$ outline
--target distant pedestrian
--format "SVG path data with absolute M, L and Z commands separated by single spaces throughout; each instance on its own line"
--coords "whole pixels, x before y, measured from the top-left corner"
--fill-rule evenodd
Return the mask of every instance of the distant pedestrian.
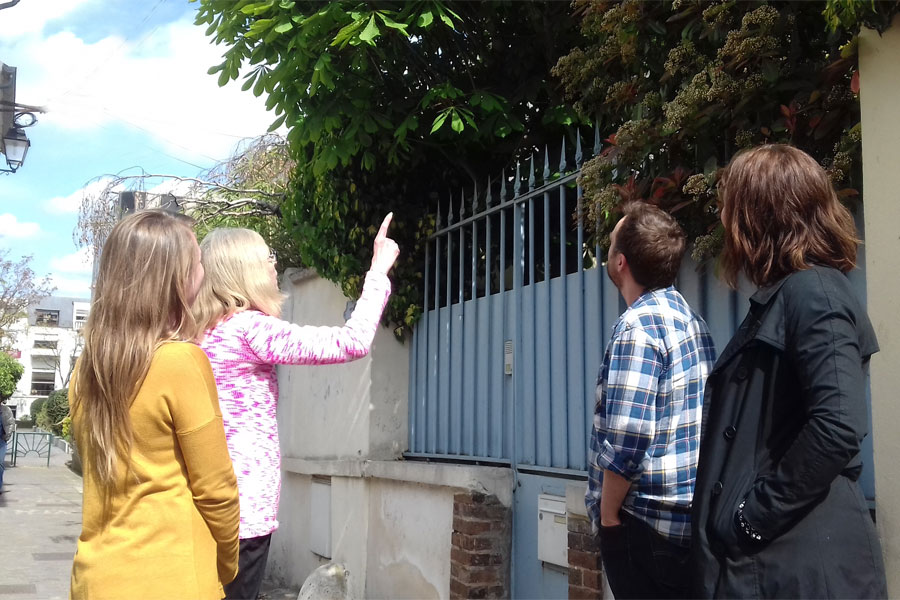
M 236 480 L 228 453 L 213 374 L 204 351 L 186 340 L 196 336 L 196 325 L 190 310 L 203 277 L 200 250 L 187 219 L 159 211 L 144 211 L 126 217 L 113 228 L 102 250 L 91 312 L 84 330 L 85 344 L 69 389 L 74 436 L 83 460 L 84 483 L 82 528 L 72 570 L 70 596 L 74 599 L 95 600 L 168 598 L 218 600 L 237 572 L 239 511 Z
M 704 428 L 692 515 L 694 595 L 703 598 L 886 598 L 885 574 L 879 539 L 858 482 L 863 466 L 859 450 L 868 428 L 866 386 L 869 357 L 879 349 L 872 326 L 846 275 L 855 265 L 858 241 L 852 216 L 840 202 L 825 171 L 810 155 L 787 145 L 766 145 L 738 154 L 725 169 L 718 186 L 725 237 L 721 272 L 732 287 L 741 272 L 759 288 L 752 296 L 746 318 L 716 363 L 706 386 Z
M 3 479 L 5 467 L 4 464 L 9 440 L 11 439 L 15 430 L 15 420 L 11 409 L 7 405 L 4 399 L 0 406 L 0 494 L 3 494 Z
M 280 449 L 276 417 L 278 386 L 275 368 L 276 364 L 319 365 L 348 362 L 367 355 L 392 287 L 387 275 L 399 253 L 396 243 L 386 236 L 392 216 L 387 215 L 374 241 L 374 253 L 361 295 L 350 318 L 343 327 L 301 326 L 279 319 L 283 297 L 278 288 L 275 256 L 258 233 L 244 229 L 217 229 L 210 232 L 201 245 L 206 276 L 193 311 L 201 329 L 207 331 L 199 344 L 208 354 L 216 378 L 225 422 L 226 435 L 238 482 L 241 509 L 240 542 L 240 568 L 237 578 L 226 587 L 227 599 L 256 599 L 262 582 L 272 533 L 278 528 L 277 516 L 281 482 Z
M 597 397 L 589 455 L 589 477 L 586 504 L 595 531 L 599 531 L 603 568 L 616 600 L 631 598 L 686 598 L 689 592 L 690 507 L 693 495 L 699 445 L 704 383 L 715 360 L 714 345 L 705 321 L 693 311 L 674 285 L 685 250 L 685 234 L 672 216 L 646 202 L 629 203 L 611 235 L 607 272 L 628 306 L 614 326 L 598 378 Z

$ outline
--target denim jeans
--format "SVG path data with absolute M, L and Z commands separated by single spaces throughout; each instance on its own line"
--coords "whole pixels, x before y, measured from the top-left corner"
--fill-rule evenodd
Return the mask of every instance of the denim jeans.
M 2 487 L 3 481 L 3 476 L 5 468 L 4 465 L 5 458 L 7 451 L 7 442 L 0 437 L 0 487 Z
M 637 599 L 690 598 L 690 584 L 688 564 L 690 549 L 676 544 L 663 537 L 644 521 L 621 510 L 621 525 L 610 527 L 601 527 L 600 534 L 601 556 L 608 583 L 616 600 Z

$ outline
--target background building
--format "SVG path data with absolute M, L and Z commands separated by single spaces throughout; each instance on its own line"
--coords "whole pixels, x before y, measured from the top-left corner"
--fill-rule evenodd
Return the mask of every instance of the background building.
M 82 298 L 60 297 L 49 297 L 29 307 L 27 319 L 23 318 L 16 326 L 13 356 L 23 364 L 25 370 L 16 391 L 7 403 L 15 409 L 17 416 L 29 415 L 32 402 L 38 398 L 46 398 L 53 390 L 67 387 L 76 360 L 80 355 L 83 345 L 81 331 L 86 322 L 90 309 L 90 300 Z

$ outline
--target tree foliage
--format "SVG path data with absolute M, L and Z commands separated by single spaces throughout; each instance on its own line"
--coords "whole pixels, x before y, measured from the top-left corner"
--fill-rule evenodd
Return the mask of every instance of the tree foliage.
M 8 347 L 12 341 L 12 326 L 21 318 L 27 316 L 27 309 L 29 305 L 36 303 L 50 295 L 54 290 L 49 278 L 37 279 L 31 266 L 32 256 L 24 256 L 17 260 L 11 259 L 9 249 L 0 250 L 0 350 Z
M 566 108 L 548 70 L 572 47 L 577 35 L 567 2 L 413 2 L 200 0 L 196 23 L 207 26 L 207 34 L 226 48 L 222 63 L 212 68 L 222 86 L 243 76 L 243 87 L 258 96 L 265 95 L 267 106 L 275 112 L 274 128 L 284 124 L 289 130 L 287 138 L 297 164 L 289 197 L 283 207 L 285 225 L 298 241 L 302 262 L 342 285 L 347 295 L 358 295 L 377 225 L 387 211 L 396 213 L 391 233 L 401 246 L 402 256 L 394 271 L 394 290 L 386 319 L 408 325 L 415 321 L 421 285 L 422 240 L 431 232 L 438 198 L 481 186 L 518 154 L 528 154 L 548 138 L 558 141 L 562 125 L 571 123 L 575 114 Z
M 31 402 L 30 408 L 32 420 L 36 420 L 38 415 L 42 412 L 43 406 L 46 404 L 47 398 L 36 398 Z
M 49 429 L 54 435 L 61 436 L 63 435 L 64 422 L 69 415 L 68 388 L 54 390 L 49 395 L 47 400 L 37 418 L 38 425 L 45 429 Z
M 92 180 L 103 182 L 97 189 L 87 184 L 86 190 L 96 190 L 83 195 L 73 239 L 78 247 L 90 247 L 97 257 L 111 229 L 122 216 L 120 194 L 125 191 L 137 192 L 144 201 L 140 208 L 153 208 L 164 206 L 185 212 L 196 220 L 198 237 L 202 238 L 210 229 L 217 227 L 245 227 L 258 231 L 287 263 L 299 261 L 297 244 L 281 225 L 281 206 L 286 196 L 294 164 L 288 152 L 286 141 L 278 134 L 269 134 L 241 141 L 230 157 L 194 178 L 143 172 L 100 176 Z
M 593 116 L 609 134 L 604 151 L 585 165 L 582 176 L 589 211 L 602 239 L 609 233 L 622 201 L 644 197 L 675 215 L 695 241 L 694 256 L 699 259 L 717 252 L 721 237 L 715 198 L 716 173 L 740 149 L 767 142 L 789 142 L 810 153 L 825 166 L 843 198 L 858 197 L 861 184 L 859 89 L 855 35 L 837 22 L 835 32 L 823 16 L 824 2 L 737 2 L 733 0 L 677 0 L 666 2 L 575 0 L 585 42 L 560 61 L 553 72 L 564 82 L 567 94 L 581 114 Z
M 830 31 L 835 31 L 842 29 L 852 32 L 857 32 L 860 27 L 868 27 L 881 33 L 889 27 L 894 17 L 900 10 L 900 0 L 826 0 L 823 13 Z
M 15 391 L 18 382 L 21 378 L 24 372 L 24 366 L 5 352 L 0 351 L 0 400 L 4 400 L 12 396 Z

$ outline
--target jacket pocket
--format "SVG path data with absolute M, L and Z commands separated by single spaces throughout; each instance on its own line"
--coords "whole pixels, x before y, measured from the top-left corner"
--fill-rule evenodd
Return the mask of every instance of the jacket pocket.
M 744 472 L 731 484 L 725 485 L 712 511 L 710 522 L 712 530 L 710 534 L 718 543 L 724 553 L 732 557 L 747 554 L 742 549 L 743 545 L 735 521 L 735 516 L 739 505 L 751 489 L 752 485 L 757 479 L 753 472 Z

